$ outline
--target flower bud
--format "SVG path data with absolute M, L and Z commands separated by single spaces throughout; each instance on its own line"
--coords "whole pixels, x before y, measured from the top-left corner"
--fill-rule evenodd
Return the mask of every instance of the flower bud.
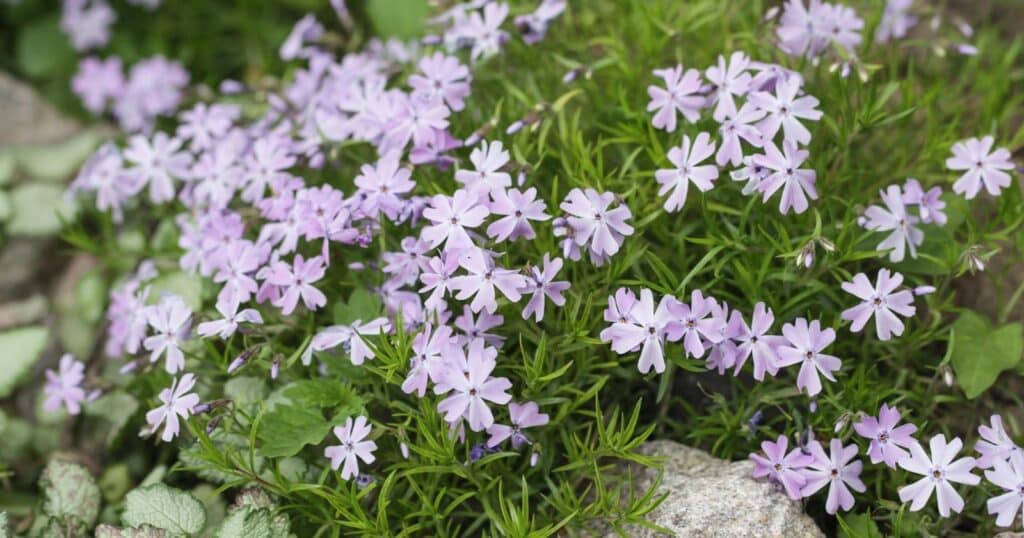
M 935 292 L 936 288 L 933 286 L 924 285 L 926 286 L 920 286 L 916 287 L 913 291 L 914 295 L 918 296 L 930 294 Z
M 270 372 L 270 376 L 272 380 L 276 380 L 278 378 L 280 371 L 281 361 L 279 357 L 273 361 Z
M 535 468 L 539 461 L 539 452 L 535 451 L 531 453 L 530 460 L 530 466 Z
M 400 452 L 403 458 L 405 459 L 409 459 L 410 455 L 410 453 L 408 445 L 403 441 L 404 442 L 400 442 L 399 449 L 400 447 Z
M 205 430 L 207 435 L 210 435 L 219 425 L 224 415 L 218 415 L 209 421 L 207 425 Z

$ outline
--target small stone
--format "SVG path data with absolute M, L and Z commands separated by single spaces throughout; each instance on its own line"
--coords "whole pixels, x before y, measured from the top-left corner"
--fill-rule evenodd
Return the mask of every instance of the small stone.
M 638 449 L 641 454 L 665 458 L 663 465 L 664 473 L 656 497 L 668 493 L 664 501 L 647 516 L 649 521 L 672 532 L 675 536 L 700 537 L 816 538 L 825 536 L 803 509 L 800 503 L 789 499 L 780 489 L 765 481 L 756 480 L 751 476 L 753 465 L 748 461 L 730 462 L 716 458 L 703 451 L 671 441 L 660 440 L 646 443 Z M 659 474 L 659 469 L 636 466 L 633 470 L 634 484 L 638 495 L 647 491 Z M 621 529 L 629 536 L 636 538 L 652 538 L 666 535 L 637 525 Z M 615 532 L 607 532 L 606 537 L 616 536 Z

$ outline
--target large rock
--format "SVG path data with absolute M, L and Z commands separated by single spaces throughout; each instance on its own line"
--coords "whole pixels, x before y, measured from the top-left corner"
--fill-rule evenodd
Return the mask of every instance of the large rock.
M 638 450 L 644 455 L 665 457 L 662 480 L 656 495 L 669 494 L 660 506 L 648 515 L 649 520 L 681 537 L 732 537 L 785 538 L 824 537 L 823 533 L 803 511 L 800 504 L 789 499 L 780 489 L 765 481 L 756 480 L 751 477 L 752 465 L 749 461 L 730 462 L 716 458 L 702 451 L 671 441 L 660 440 L 646 443 Z M 635 483 L 638 492 L 646 492 L 658 477 L 659 469 L 637 467 L 634 471 Z M 649 529 L 637 526 L 626 529 L 629 537 L 652 537 L 665 535 Z

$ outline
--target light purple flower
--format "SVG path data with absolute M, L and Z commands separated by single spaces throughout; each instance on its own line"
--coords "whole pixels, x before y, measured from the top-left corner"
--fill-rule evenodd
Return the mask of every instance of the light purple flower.
M 526 286 L 519 291 L 523 294 L 532 294 L 531 298 L 522 313 L 523 319 L 528 319 L 532 314 L 536 323 L 540 322 L 544 319 L 546 299 L 550 299 L 553 304 L 560 306 L 565 304 L 564 292 L 570 288 L 570 283 L 566 281 L 553 281 L 563 266 L 563 262 L 561 258 L 550 259 L 550 255 L 545 253 L 541 267 L 533 267 Z
M 377 448 L 376 442 L 367 439 L 371 432 L 372 428 L 366 416 L 358 416 L 354 419 L 349 416 L 343 425 L 334 427 L 333 432 L 341 444 L 325 447 L 324 455 L 331 460 L 331 467 L 335 470 L 341 469 L 341 478 L 346 481 L 359 475 L 359 459 L 368 465 L 376 461 L 373 453 Z
M 590 241 L 591 259 L 598 265 L 618 251 L 625 236 L 632 235 L 634 230 L 626 221 L 632 217 L 632 213 L 624 203 L 613 208 L 611 206 L 615 200 L 615 195 L 609 192 L 599 193 L 590 187 L 584 190 L 573 188 L 560 205 L 561 209 L 570 215 L 565 219 L 573 231 L 572 241 L 581 247 Z
M 732 53 L 727 63 L 723 55 L 719 55 L 716 65 L 707 68 L 704 74 L 714 87 L 712 97 L 717 102 L 712 117 L 720 123 L 728 117 L 734 117 L 738 111 L 735 102 L 735 96 L 744 96 L 748 93 L 751 76 L 747 71 L 751 60 L 743 51 L 737 51 Z
M 475 61 L 491 56 L 497 53 L 508 38 L 508 34 L 500 29 L 509 13 L 509 5 L 503 2 L 487 2 L 483 7 L 482 13 L 475 11 L 470 14 L 466 22 L 466 35 L 472 43 L 471 58 Z
M 81 99 L 85 108 L 94 114 L 99 114 L 106 108 L 108 101 L 115 99 L 123 93 L 125 85 L 122 63 L 120 57 L 110 57 L 104 60 L 94 57 L 89 57 L 82 60 L 79 64 L 78 71 L 72 80 L 72 89 Z
M 1005 461 L 1013 454 L 1022 450 L 1015 444 L 1003 425 L 1002 417 L 998 415 L 991 415 L 990 420 L 991 426 L 980 425 L 978 429 L 981 438 L 975 443 L 975 448 L 981 455 L 977 462 L 978 468 L 989 468 L 998 461 Z
M 439 385 L 434 389 L 439 395 L 449 391 L 453 393 L 438 404 L 438 411 L 444 414 L 447 422 L 454 423 L 465 417 L 472 431 L 482 431 L 494 425 L 493 415 L 486 402 L 505 405 L 512 399 L 507 391 L 512 385 L 508 378 L 491 376 L 497 362 L 484 352 L 484 343 L 479 341 L 470 345 L 465 357 L 465 364 L 454 365 L 444 377 L 444 386 Z
M 166 354 L 165 368 L 168 373 L 174 374 L 184 368 L 184 355 L 180 348 L 180 343 L 189 337 L 192 312 L 180 297 L 173 295 L 168 295 L 158 304 L 147 310 L 147 321 L 155 333 L 143 340 L 143 347 L 151 352 L 150 361 L 155 363 L 162 355 Z
M 876 248 L 880 251 L 889 251 L 889 260 L 895 263 L 903 260 L 907 250 L 912 258 L 917 258 L 916 246 L 920 245 L 924 239 L 923 232 L 914 225 L 918 222 L 917 217 L 909 214 L 904 203 L 904 195 L 898 185 L 890 185 L 886 190 L 879 193 L 886 207 L 874 205 L 868 207 L 864 214 L 865 220 L 862 226 L 869 230 L 884 232 L 891 232 Z
M 505 216 L 490 224 L 486 230 L 487 234 L 498 242 L 502 242 L 506 240 L 515 240 L 521 237 L 530 240 L 534 239 L 536 235 L 529 221 L 547 221 L 552 217 L 545 212 L 546 207 L 544 201 L 536 199 L 536 189 L 532 187 L 523 192 L 516 188 L 491 190 L 492 201 L 489 205 L 490 213 Z
M 392 120 L 386 125 L 387 133 L 384 143 L 387 150 L 400 150 L 406 147 L 410 141 L 416 146 L 421 146 L 433 141 L 437 130 L 447 129 L 449 125 L 450 110 L 440 101 L 431 101 L 413 98 L 400 94 Z
M 930 445 L 931 457 L 926 453 L 920 443 L 914 443 L 910 448 L 910 456 L 899 461 L 900 467 L 915 474 L 924 475 L 921 479 L 911 484 L 901 487 L 898 492 L 901 502 L 912 501 L 910 511 L 921 511 L 935 490 L 940 515 L 947 518 L 951 512 L 958 513 L 963 509 L 964 501 L 951 484 L 956 483 L 976 485 L 980 482 L 980 477 L 970 472 L 975 466 L 975 459 L 971 457 L 955 459 L 963 446 L 960 438 L 953 438 L 948 444 L 944 435 L 940 434 L 931 438 Z
M 903 203 L 910 206 L 917 206 L 921 221 L 925 223 L 934 223 L 940 226 L 946 225 L 947 217 L 943 211 L 947 203 L 941 200 L 942 190 L 941 186 L 936 186 L 925 192 L 918 180 L 909 177 L 903 185 Z
M 45 397 L 43 408 L 48 412 L 55 412 L 62 406 L 66 408 L 69 414 L 78 415 L 81 410 L 81 405 L 86 399 L 86 394 L 82 386 L 84 379 L 85 366 L 82 362 L 75 360 L 71 354 L 64 354 L 60 359 L 58 371 L 47 369 L 45 373 L 46 381 L 43 390 Z
M 816 171 L 812 169 L 802 169 L 798 167 L 805 162 L 809 152 L 798 148 L 793 142 L 786 140 L 783 144 L 783 152 L 780 152 L 773 142 L 766 141 L 763 147 L 766 153 L 753 156 L 753 162 L 771 171 L 771 173 L 759 183 L 758 188 L 763 194 L 763 200 L 767 201 L 781 186 L 782 190 L 779 207 L 780 212 L 785 214 L 792 208 L 797 214 L 805 212 L 808 207 L 808 198 L 815 200 L 819 198 L 816 189 Z
M 413 96 L 419 98 L 430 100 L 438 99 L 444 101 L 452 111 L 461 111 L 464 107 L 464 99 L 469 96 L 471 75 L 467 67 L 459 62 L 457 58 L 452 56 L 447 56 L 440 52 L 436 52 L 431 56 L 423 57 L 419 63 L 419 72 L 410 76 L 408 82 L 413 89 Z
M 419 289 L 420 293 L 430 292 L 430 295 L 424 303 L 427 308 L 434 310 L 441 310 L 446 308 L 445 297 L 451 290 L 451 279 L 459 267 L 459 260 L 461 253 L 455 250 L 442 253 L 428 260 L 419 277 L 424 286 Z
M 183 143 L 181 139 L 168 137 L 166 133 L 157 132 L 151 141 L 142 135 L 135 135 L 129 141 L 129 145 L 124 151 L 124 157 L 127 162 L 135 164 L 125 170 L 139 189 L 148 184 L 150 200 L 154 203 L 162 203 L 173 199 L 175 195 L 174 178 L 189 178 L 189 169 L 192 163 L 191 157 L 186 151 L 181 151 Z
M 516 271 L 501 268 L 496 266 L 490 256 L 480 249 L 473 249 L 465 252 L 460 257 L 460 265 L 470 274 L 451 278 L 450 286 L 456 293 L 456 300 L 464 300 L 473 297 L 470 307 L 475 313 L 484 310 L 493 314 L 497 308 L 496 289 L 512 302 L 517 302 L 521 299 L 520 289 L 526 287 L 527 279 Z
M 364 196 L 361 206 L 362 211 L 369 215 L 375 215 L 379 212 L 384 213 L 390 220 L 396 220 L 404 206 L 404 199 L 399 195 L 406 195 L 415 188 L 416 183 L 410 179 L 412 171 L 407 168 L 400 167 L 399 158 L 397 154 L 392 153 L 384 156 L 374 165 L 364 164 L 354 182 L 359 189 L 359 194 Z
M 811 139 L 811 133 L 799 120 L 804 119 L 818 122 L 822 116 L 822 112 L 817 109 L 819 102 L 817 98 L 807 95 L 797 97 L 801 87 L 801 80 L 791 77 L 776 84 L 774 95 L 765 91 L 752 92 L 748 97 L 748 101 L 759 108 L 765 111 L 767 115 L 758 125 L 763 135 L 765 140 L 772 140 L 781 128 L 784 134 L 784 142 L 807 145 Z
M 280 261 L 274 263 L 265 281 L 283 289 L 283 293 L 273 304 L 282 309 L 282 314 L 287 315 L 294 311 L 300 298 L 308 310 L 314 311 L 326 305 L 326 296 L 312 284 L 322 279 L 326 270 L 323 259 L 318 256 L 307 260 L 297 253 L 291 265 Z
M 63 4 L 62 17 L 60 23 L 61 29 L 67 34 L 74 49 L 78 51 L 102 47 L 110 41 L 111 34 L 110 27 L 116 19 L 116 13 L 105 0 L 65 0 Z
M 510 425 L 494 424 L 488 428 L 487 432 L 490 436 L 487 442 L 488 447 L 496 447 L 510 437 L 513 449 L 518 450 L 525 444 L 529 444 L 529 440 L 522 430 L 526 428 L 542 426 L 549 423 L 549 416 L 544 413 L 540 413 L 538 403 L 530 401 L 523 404 L 509 403 Z
M 489 142 L 485 140 L 471 152 L 470 158 L 475 170 L 462 169 L 455 172 L 455 180 L 464 185 L 467 190 L 475 195 L 483 197 L 492 192 L 505 189 L 513 185 L 509 174 L 500 170 L 508 163 L 510 157 L 508 151 L 504 149 L 501 141 L 495 141 Z
M 619 354 L 629 353 L 638 348 L 641 350 L 637 365 L 640 372 L 646 375 L 652 368 L 658 373 L 663 373 L 666 366 L 664 358 L 664 344 L 666 339 L 675 341 L 682 337 L 682 327 L 672 309 L 673 304 L 678 302 L 674 297 L 666 295 L 655 305 L 652 291 L 646 288 L 641 290 L 639 300 L 632 304 L 624 322 L 617 320 L 600 334 L 602 341 L 610 342 L 612 350 Z
M 412 344 L 413 357 L 410 358 L 410 370 L 402 385 L 402 391 L 408 394 L 416 393 L 421 397 L 425 396 L 428 380 L 435 383 L 440 382 L 447 368 L 445 357 L 450 353 L 450 348 L 458 345 L 457 339 L 453 336 L 451 327 L 443 325 L 434 330 L 430 324 L 424 326 L 423 331 L 416 335 Z
M 682 114 L 690 123 L 694 123 L 699 119 L 700 111 L 704 104 L 705 97 L 699 94 L 701 87 L 701 79 L 700 72 L 695 69 L 687 69 L 684 74 L 684 67 L 680 64 L 672 68 L 655 70 L 654 74 L 664 80 L 665 88 L 652 85 L 648 87 L 648 94 L 651 99 L 647 107 L 647 112 L 656 111 L 652 121 L 653 127 L 671 132 L 677 128 L 677 112 Z
M 742 190 L 742 194 L 749 195 L 760 191 L 761 184 L 768 176 L 772 174 L 772 170 L 762 166 L 755 161 L 753 155 L 743 156 L 743 167 L 735 170 L 730 173 L 731 178 L 735 181 L 747 181 Z
M 875 317 L 876 334 L 880 340 L 888 340 L 893 336 L 903 335 L 904 324 L 895 314 L 907 317 L 915 315 L 916 309 L 913 304 L 913 294 L 908 290 L 895 291 L 903 281 L 903 275 L 897 272 L 893 273 L 884 268 L 879 270 L 874 287 L 863 272 L 855 275 L 852 282 L 845 282 L 841 285 L 843 290 L 861 299 L 862 303 L 842 312 L 841 318 L 852 322 L 850 328 L 852 332 L 860 332 L 871 317 Z
M 198 103 L 190 109 L 180 114 L 180 124 L 176 132 L 178 138 L 190 141 L 190 148 L 196 152 L 211 149 L 228 134 L 241 114 L 240 106 L 216 103 L 209 105 L 205 103 Z
M 657 170 L 655 174 L 656 181 L 661 185 L 658 192 L 659 196 L 663 196 L 671 192 L 664 204 L 665 210 L 671 212 L 679 210 L 685 203 L 687 196 L 689 183 L 693 183 L 697 188 L 703 192 L 710 190 L 719 174 L 718 168 L 714 164 L 703 165 L 699 164 L 715 153 L 715 145 L 710 140 L 710 134 L 701 131 L 691 143 L 690 137 L 684 134 L 681 146 L 671 148 L 668 153 L 668 159 L 676 168 Z
M 674 341 L 682 338 L 686 355 L 696 358 L 702 358 L 707 347 L 722 340 L 723 336 L 722 330 L 729 320 L 721 319 L 713 315 L 714 298 L 709 297 L 705 298 L 700 290 L 695 289 L 691 293 L 691 300 L 689 304 L 678 301 L 671 302 L 668 307 L 681 329 L 681 333 L 670 339 Z
M 324 32 L 324 28 L 316 19 L 312 13 L 306 15 L 295 24 L 280 48 L 279 53 L 281 59 L 287 61 L 295 59 L 301 56 L 308 56 L 311 48 L 305 47 L 306 43 L 313 42 L 319 39 Z
M 784 337 L 768 334 L 775 320 L 773 311 L 762 302 L 758 302 L 755 306 L 751 322 L 749 327 L 739 311 L 734 311 L 729 321 L 729 326 L 726 333 L 729 338 L 736 342 L 737 346 L 734 375 L 738 375 L 748 358 L 752 359 L 754 371 L 754 380 L 762 381 L 766 372 L 774 376 L 778 370 L 778 358 L 776 354 L 776 347 L 785 341 Z
M 880 43 L 884 43 L 894 39 L 900 39 L 906 36 L 909 29 L 916 25 L 918 21 L 917 17 L 910 13 L 914 0 L 888 0 L 884 9 L 882 18 L 878 26 L 875 31 L 875 42 Z
M 813 441 L 807 446 L 813 460 L 802 472 L 807 480 L 800 493 L 805 497 L 812 495 L 828 484 L 829 488 L 826 504 L 826 511 L 830 514 L 835 514 L 841 507 L 843 511 L 848 511 L 854 506 L 854 499 L 850 489 L 859 492 L 864 492 L 866 487 L 859 477 L 863 466 L 862 462 L 854 459 L 858 451 L 857 444 L 851 444 L 844 447 L 840 439 L 832 439 L 830 443 L 830 453 L 826 454 L 819 441 Z
M 549 25 L 566 9 L 566 0 L 541 0 L 537 7 L 533 12 L 515 17 L 514 24 L 520 31 L 524 42 L 531 45 L 538 43 L 545 37 Z
M 988 512 L 993 515 L 997 515 L 996 524 L 1002 527 L 1009 527 L 1013 525 L 1018 515 L 1022 515 L 1022 506 L 1024 506 L 1024 455 L 1018 451 L 1011 454 L 1008 460 L 995 460 L 993 469 L 985 471 L 985 476 L 989 482 L 1007 491 L 1006 493 L 990 498 L 987 502 Z
M 909 423 L 897 426 L 902 417 L 896 407 L 889 408 L 887 404 L 883 403 L 879 411 L 878 418 L 871 416 L 866 416 L 852 426 L 859 435 L 871 440 L 868 453 L 873 464 L 884 462 L 888 467 L 896 468 L 898 461 L 910 455 L 904 448 L 909 448 L 916 443 L 912 436 L 917 430 L 917 426 Z
M 225 341 L 236 332 L 240 323 L 263 324 L 261 314 L 257 310 L 250 308 L 239 310 L 239 300 L 236 294 L 229 293 L 217 300 L 216 309 L 223 317 L 222 319 L 200 323 L 197 328 L 197 333 L 204 337 L 216 335 Z
M 953 157 L 946 159 L 946 165 L 950 170 L 966 172 L 953 184 L 953 191 L 969 200 L 974 198 L 983 186 L 991 196 L 998 196 L 1001 190 L 1011 185 L 1011 177 L 1008 171 L 1014 168 L 1010 152 L 1005 148 L 999 148 L 993 151 L 994 139 L 991 135 L 979 139 L 973 138 L 955 143 L 952 147 Z
M 423 228 L 420 236 L 434 248 L 442 243 L 446 243 L 446 249 L 461 249 L 473 246 L 473 242 L 465 228 L 479 227 L 489 214 L 489 210 L 478 202 L 478 197 L 466 190 L 461 189 L 456 191 L 451 198 L 440 194 L 433 197 L 429 206 L 423 210 L 423 217 L 434 224 Z
M 313 337 L 301 358 L 303 365 L 309 365 L 314 352 L 328 351 L 342 345 L 347 352 L 353 364 L 361 365 L 365 360 L 375 358 L 375 351 L 367 345 L 363 338 L 365 336 L 375 336 L 391 331 L 391 326 L 387 319 L 380 317 L 365 323 L 361 320 L 357 320 L 348 325 L 333 325 L 322 329 Z
M 464 334 L 460 339 L 461 345 L 470 346 L 476 341 L 480 341 L 492 346 L 500 347 L 506 339 L 502 336 L 488 331 L 494 328 L 499 327 L 504 323 L 504 317 L 500 314 L 495 314 L 482 311 L 474 318 L 474 313 L 467 304 L 463 310 L 463 314 L 455 319 L 455 326 Z
M 757 478 L 768 477 L 771 482 L 781 485 L 790 499 L 798 500 L 803 497 L 802 490 L 807 480 L 803 473 L 804 469 L 814 461 L 813 457 L 803 453 L 798 446 L 787 453 L 788 439 L 781 434 L 775 442 L 763 441 L 761 447 L 764 455 L 752 453 L 748 456 L 754 463 L 753 477 Z
M 146 415 L 146 420 L 149 426 L 149 431 L 154 432 L 163 424 L 163 433 L 161 437 L 164 442 L 169 442 L 178 435 L 180 428 L 179 418 L 187 420 L 200 400 L 199 396 L 190 392 L 196 383 L 195 375 L 186 372 L 180 379 L 175 378 L 170 388 L 163 389 L 158 396 L 163 405 L 149 411 Z
M 722 139 L 720 147 L 716 154 L 716 165 L 723 166 L 728 163 L 738 167 L 744 160 L 744 156 L 741 139 L 756 147 L 762 147 L 764 140 L 763 135 L 753 124 L 764 117 L 764 111 L 749 103 L 745 103 L 738 111 L 727 116 L 721 122 L 719 133 Z M 737 179 L 735 172 L 732 179 Z M 744 194 L 748 194 L 745 188 Z
M 812 397 L 820 393 L 822 389 L 819 373 L 830 381 L 836 382 L 833 373 L 841 368 L 841 361 L 836 357 L 820 353 L 835 340 L 836 334 L 832 328 L 821 329 L 820 321 L 814 320 L 809 323 L 803 318 L 798 318 L 791 324 L 785 324 L 782 329 L 783 335 L 788 340 L 788 345 L 779 346 L 776 350 L 779 368 L 799 363 L 801 364 L 797 382 L 798 389 L 806 391 Z

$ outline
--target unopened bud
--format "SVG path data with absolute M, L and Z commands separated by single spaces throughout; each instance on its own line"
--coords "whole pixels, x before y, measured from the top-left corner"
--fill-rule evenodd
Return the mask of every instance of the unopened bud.
M 405 459 L 409 459 L 410 455 L 410 453 L 408 445 L 403 441 L 404 442 L 400 442 L 400 452 L 403 458 Z
M 205 430 L 207 435 L 210 435 L 219 425 L 224 415 L 218 415 L 209 421 L 207 425 Z
M 539 452 L 535 451 L 531 453 L 530 460 L 530 466 L 535 468 L 539 461 Z
M 936 291 L 936 288 L 933 286 L 924 285 L 926 286 L 921 286 L 914 288 L 913 293 L 917 296 L 925 295 L 933 293 Z
M 512 135 L 518 132 L 523 128 L 525 124 L 522 120 L 517 120 L 510 125 L 506 130 L 506 135 Z
M 280 371 L 281 361 L 279 357 L 273 361 L 270 371 L 270 376 L 272 380 L 276 380 L 278 378 Z
M 948 387 L 952 387 L 954 383 L 954 376 L 952 370 L 948 366 L 944 365 L 942 368 L 942 372 L 943 380 L 944 384 Z

